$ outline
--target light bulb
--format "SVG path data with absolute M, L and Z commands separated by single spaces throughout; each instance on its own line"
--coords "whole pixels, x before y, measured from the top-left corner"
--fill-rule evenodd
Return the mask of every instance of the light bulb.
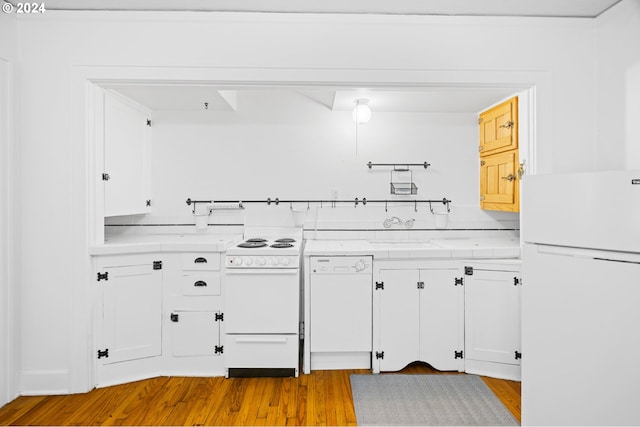
M 352 117 L 355 122 L 359 124 L 366 123 L 370 120 L 372 112 L 368 104 L 370 100 L 366 99 L 359 99 L 355 101 L 356 105 L 352 113 Z

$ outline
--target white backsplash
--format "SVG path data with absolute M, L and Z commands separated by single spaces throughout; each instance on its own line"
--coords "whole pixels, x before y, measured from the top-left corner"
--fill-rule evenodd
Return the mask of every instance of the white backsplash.
M 482 236 L 493 237 L 508 237 L 519 236 L 519 213 L 483 211 L 474 206 L 461 206 L 451 204 L 446 227 L 441 228 L 436 226 L 435 217 L 431 212 L 428 204 L 418 204 L 416 212 L 414 203 L 397 205 L 389 204 L 385 211 L 385 205 L 381 203 L 362 205 L 349 205 L 341 204 L 334 207 L 328 205 L 310 204 L 308 212 L 302 226 L 305 238 L 401 240 L 427 240 L 431 238 L 470 237 Z M 209 217 L 209 228 L 204 231 L 197 231 L 194 224 L 194 216 L 188 208 L 184 215 L 177 216 L 139 215 L 105 218 L 105 234 L 122 233 L 163 234 L 170 233 L 229 233 L 242 232 L 245 226 L 295 227 L 294 214 L 289 204 L 270 205 L 264 204 L 247 204 L 243 210 L 214 210 Z M 404 222 L 413 218 L 413 227 L 408 228 L 404 225 L 394 225 L 388 229 L 383 226 L 384 219 L 398 217 Z M 435 212 L 447 212 L 442 203 L 432 205 Z

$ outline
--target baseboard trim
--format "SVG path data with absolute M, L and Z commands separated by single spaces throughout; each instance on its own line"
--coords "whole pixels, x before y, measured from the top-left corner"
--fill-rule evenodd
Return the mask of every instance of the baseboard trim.
M 516 365 L 475 360 L 465 359 L 465 372 L 467 373 L 485 376 L 502 379 L 517 381 L 521 381 L 521 369 L 520 365 Z
M 19 382 L 20 386 L 19 395 L 27 396 L 44 395 L 51 395 L 70 394 L 69 383 L 70 385 L 70 372 L 67 370 L 29 370 L 20 372 Z

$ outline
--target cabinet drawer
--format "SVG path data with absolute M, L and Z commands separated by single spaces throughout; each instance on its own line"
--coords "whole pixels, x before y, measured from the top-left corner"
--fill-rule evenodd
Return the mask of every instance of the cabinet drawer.
M 182 270 L 208 271 L 216 271 L 220 270 L 220 253 L 199 253 L 182 253 Z
M 292 335 L 227 335 L 225 345 L 226 368 L 298 368 L 298 335 L 290 334 Z
M 219 273 L 194 273 L 192 274 L 183 274 L 180 285 L 180 290 L 183 295 L 221 295 L 221 277 Z

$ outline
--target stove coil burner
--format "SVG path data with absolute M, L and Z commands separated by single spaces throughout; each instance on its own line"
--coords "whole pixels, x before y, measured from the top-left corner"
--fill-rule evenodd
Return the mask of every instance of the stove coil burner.
M 277 243 L 295 243 L 296 241 L 295 239 L 291 238 L 281 238 L 274 241 Z
M 275 248 L 290 248 L 294 246 L 294 244 L 281 242 L 282 243 L 275 243 L 271 245 L 270 246 L 270 247 Z
M 267 246 L 267 243 L 259 241 L 247 241 L 237 245 L 237 247 L 244 248 L 259 248 Z
M 257 243 L 266 243 L 267 241 L 267 239 L 261 238 L 249 238 L 251 239 L 247 239 L 246 242 Z

